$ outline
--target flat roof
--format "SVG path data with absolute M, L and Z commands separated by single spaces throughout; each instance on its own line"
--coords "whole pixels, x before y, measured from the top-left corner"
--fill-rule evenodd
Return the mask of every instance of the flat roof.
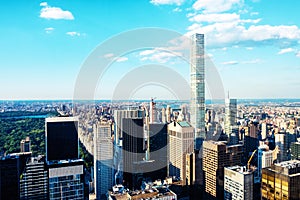
M 50 118 L 46 118 L 46 122 L 67 122 L 78 121 L 78 117 L 48 117 Z

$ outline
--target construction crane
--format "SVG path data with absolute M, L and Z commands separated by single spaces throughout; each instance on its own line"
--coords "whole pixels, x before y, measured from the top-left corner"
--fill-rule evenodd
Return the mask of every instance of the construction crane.
M 257 150 L 258 149 L 254 150 L 247 163 L 247 168 L 249 171 L 250 167 L 250 163 Z

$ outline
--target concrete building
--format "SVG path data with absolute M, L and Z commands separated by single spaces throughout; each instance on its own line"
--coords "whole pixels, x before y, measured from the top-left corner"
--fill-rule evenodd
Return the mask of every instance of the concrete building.
M 204 141 L 203 146 L 203 167 L 205 183 L 205 192 L 215 198 L 222 199 L 224 194 L 224 167 L 229 166 L 239 165 L 241 162 L 241 158 L 243 146 L 241 145 L 235 145 L 227 146 L 225 142 L 219 141 L 214 141 L 210 140 L 208 141 Z
M 276 199 L 284 199 L 295 200 L 300 199 L 300 189 L 299 185 L 300 179 L 300 161 L 296 160 L 289 160 L 291 161 L 286 161 L 275 164 L 270 167 L 262 169 L 262 181 L 261 186 L 262 198 L 263 200 Z
M 94 141 L 94 169 L 95 191 L 97 199 L 101 200 L 103 199 L 107 199 L 107 191 L 112 187 L 114 183 L 113 158 L 113 142 L 112 138 L 111 125 L 108 123 L 100 123 L 95 126 Z
M 194 129 L 189 123 L 185 121 L 180 121 L 182 122 L 174 122 L 169 124 L 168 127 L 168 137 L 169 143 L 168 141 L 169 146 L 168 151 L 168 175 L 170 176 L 174 176 L 178 178 L 180 178 L 181 182 L 182 185 L 186 185 L 186 154 L 192 153 L 194 148 Z
M 75 200 L 82 200 L 86 199 L 84 191 L 85 186 L 84 181 L 84 163 L 82 159 L 74 160 L 65 161 L 67 160 L 52 163 L 48 161 L 47 168 L 48 166 L 49 194 L 49 199 L 52 200 L 70 199 Z
M 37 157 L 31 157 L 27 162 L 24 170 L 20 177 L 20 199 L 23 200 L 27 200 L 42 199 L 47 200 L 48 198 L 48 173 L 46 168 L 45 157 L 41 156 Z
M 200 149 L 203 141 L 206 137 L 205 132 L 205 67 L 204 44 L 204 34 L 200 34 L 196 33 L 197 34 L 192 35 L 191 41 L 192 41 L 191 51 L 190 56 L 191 54 L 191 64 L 190 68 L 191 86 L 191 100 L 190 104 L 191 120 L 191 124 L 195 130 L 195 140 L 194 144 L 196 149 Z
M 246 167 L 237 166 L 233 166 L 231 167 L 225 167 L 224 170 L 224 200 L 233 200 L 231 199 L 238 200 L 253 200 L 253 172 L 251 171 L 246 170 Z
M 31 150 L 30 146 L 31 146 L 30 138 L 28 137 L 27 136 L 25 140 L 21 140 L 20 145 L 20 152 L 30 152 Z

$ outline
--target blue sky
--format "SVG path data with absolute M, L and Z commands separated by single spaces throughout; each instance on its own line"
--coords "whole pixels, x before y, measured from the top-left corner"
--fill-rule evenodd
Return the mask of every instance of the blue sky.
M 128 30 L 147 27 L 156 27 L 173 30 L 187 36 L 197 32 L 205 34 L 206 53 L 210 56 L 220 74 L 225 90 L 230 90 L 231 97 L 242 98 L 300 98 L 300 23 L 298 11 L 300 1 L 289 0 L 277 1 L 257 0 L 142 0 L 135 1 L 126 0 L 96 0 L 88 1 L 80 0 L 20 1 L 7 1 L 0 6 L 1 35 L 0 40 L 0 99 L 72 99 L 75 82 L 84 61 L 97 46 L 109 38 Z M 137 52 L 114 59 L 112 66 L 101 79 L 95 94 L 96 98 L 105 99 L 110 98 L 115 86 L 123 75 L 135 67 L 143 64 L 154 63 L 167 65 L 180 73 L 188 82 L 189 78 L 189 65 L 163 52 L 153 50 L 147 53 Z M 155 85 L 152 89 L 148 86 L 133 94 L 133 98 L 148 98 L 154 96 L 161 98 L 172 98 L 172 94 L 166 90 Z

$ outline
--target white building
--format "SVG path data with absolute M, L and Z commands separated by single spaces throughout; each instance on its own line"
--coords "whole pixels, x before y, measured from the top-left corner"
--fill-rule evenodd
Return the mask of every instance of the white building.
M 237 166 L 234 166 L 230 167 L 225 167 L 224 170 L 224 200 L 229 200 L 233 199 L 238 200 L 252 200 L 253 198 L 253 173 L 248 171 L 247 171 L 245 167 Z
M 111 136 L 111 127 L 109 123 L 105 123 L 107 124 L 97 124 L 96 127 L 96 131 L 94 135 L 94 169 L 95 191 L 97 199 L 101 200 L 103 199 L 107 199 L 107 192 L 113 185 L 113 142 Z

